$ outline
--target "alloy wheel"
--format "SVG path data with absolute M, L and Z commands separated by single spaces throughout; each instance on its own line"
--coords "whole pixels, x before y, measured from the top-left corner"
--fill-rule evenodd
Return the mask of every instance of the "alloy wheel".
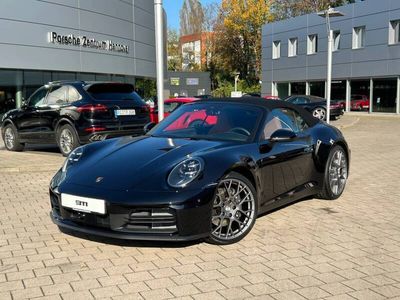
M 212 236 L 220 240 L 229 241 L 239 237 L 247 233 L 248 229 L 252 224 L 255 217 L 255 199 L 252 191 L 247 184 L 240 180 L 231 178 L 228 178 L 221 181 L 217 189 L 213 204 L 212 217 Z
M 342 149 L 337 149 L 334 153 L 331 160 L 329 167 L 329 182 L 330 188 L 333 194 L 337 196 L 343 192 L 347 179 L 348 174 L 347 167 L 347 160 L 346 155 Z
M 322 108 L 318 108 L 313 111 L 313 116 L 321 120 L 324 120 L 326 115 L 326 113 L 324 109 Z
M 15 139 L 14 132 L 12 128 L 11 127 L 7 127 L 5 131 L 4 137 L 4 141 L 7 148 L 8 149 L 12 149 L 14 147 Z
M 73 149 L 73 136 L 70 130 L 66 128 L 64 129 L 63 129 L 60 135 L 60 139 L 59 144 L 60 142 L 60 147 L 64 153 L 68 153 L 72 151 Z

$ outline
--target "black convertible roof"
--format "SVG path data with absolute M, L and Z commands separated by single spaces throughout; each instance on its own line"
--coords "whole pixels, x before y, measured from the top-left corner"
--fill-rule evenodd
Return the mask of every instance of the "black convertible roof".
M 313 117 L 312 114 L 303 108 L 297 105 L 290 103 L 286 101 L 278 100 L 267 100 L 263 98 L 259 97 L 244 97 L 240 98 L 213 98 L 205 100 L 201 100 L 201 102 L 224 102 L 248 104 L 257 106 L 271 110 L 278 108 L 289 108 L 294 110 L 298 112 L 305 120 L 310 126 L 313 126 L 319 122 L 318 118 Z

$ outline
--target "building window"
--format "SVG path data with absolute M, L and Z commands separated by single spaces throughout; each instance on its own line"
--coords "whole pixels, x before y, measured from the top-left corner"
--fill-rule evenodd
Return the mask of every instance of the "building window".
M 281 42 L 279 41 L 274 41 L 273 43 L 272 58 L 275 59 L 279 59 L 281 55 Z
M 334 31 L 333 34 L 333 51 L 338 51 L 340 48 L 340 42 L 341 36 L 340 31 Z
M 317 53 L 318 51 L 318 35 L 314 34 L 312 35 L 308 35 L 307 44 L 307 53 L 308 55 Z
M 297 56 L 298 48 L 298 39 L 296 38 L 290 38 L 288 44 L 288 57 L 292 57 Z
M 353 49 L 359 49 L 364 47 L 365 45 L 365 26 L 360 26 L 362 27 L 354 27 L 353 30 Z
M 390 21 L 389 30 L 389 44 L 395 44 L 400 43 L 400 20 L 393 20 L 395 21 Z

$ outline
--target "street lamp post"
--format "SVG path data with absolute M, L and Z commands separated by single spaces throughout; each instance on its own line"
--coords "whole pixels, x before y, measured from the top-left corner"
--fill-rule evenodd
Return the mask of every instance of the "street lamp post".
M 158 113 L 158 117 L 159 123 L 164 117 L 164 97 L 163 93 L 164 89 L 164 66 L 163 45 L 164 41 L 163 36 L 163 11 L 162 0 L 154 0 L 155 24 L 155 33 L 156 55 L 156 65 L 157 87 L 157 91 Z
M 327 87 L 326 96 L 327 98 L 326 121 L 329 125 L 330 121 L 330 115 L 331 93 L 332 71 L 332 65 L 333 39 L 333 30 L 331 30 L 330 18 L 335 17 L 344 16 L 344 14 L 339 11 L 338 11 L 333 8 L 329 7 L 328 9 L 322 12 L 318 13 L 318 15 L 325 18 L 326 22 L 328 37 L 327 61 Z

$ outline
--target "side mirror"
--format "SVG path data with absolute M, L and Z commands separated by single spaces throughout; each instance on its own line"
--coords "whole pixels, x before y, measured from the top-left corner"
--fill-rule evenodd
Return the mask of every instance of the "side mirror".
M 149 123 L 144 126 L 144 132 L 145 134 L 149 132 L 154 126 L 155 128 L 156 123 L 152 122 Z
M 272 134 L 269 140 L 271 142 L 282 142 L 289 141 L 297 137 L 296 133 L 291 130 L 285 129 L 278 129 Z

